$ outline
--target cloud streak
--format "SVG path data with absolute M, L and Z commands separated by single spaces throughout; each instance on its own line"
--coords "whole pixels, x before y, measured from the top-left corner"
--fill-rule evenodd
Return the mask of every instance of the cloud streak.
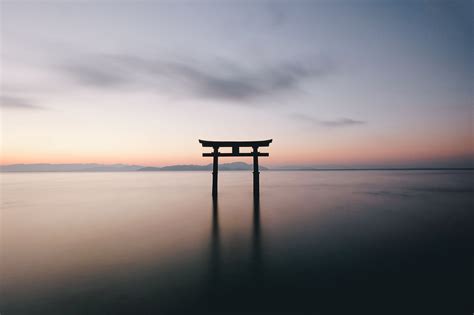
M 105 67 L 99 64 L 69 64 L 67 65 L 63 65 L 61 68 L 63 72 L 71 76 L 79 83 L 83 85 L 101 88 L 116 87 L 127 82 L 126 78 L 122 75 L 120 69 L 115 69 L 110 67 L 110 65 L 105 65 Z
M 291 119 L 302 122 L 312 125 L 318 126 L 335 128 L 340 127 L 346 127 L 351 126 L 364 125 L 368 123 L 365 121 L 348 118 L 342 118 L 331 120 L 320 120 L 311 116 L 299 113 L 294 113 L 290 115 Z
M 357 125 L 362 125 L 367 123 L 364 121 L 356 120 L 349 118 L 339 118 L 341 119 L 334 120 L 330 120 L 320 121 L 319 124 L 324 126 L 333 127 L 339 127 Z
M 7 95 L 4 95 L 0 96 L 0 108 L 6 109 L 21 110 L 42 110 L 46 108 L 39 106 L 33 104 L 29 101 L 25 99 L 19 97 Z
M 281 93 L 289 92 L 296 89 L 302 82 L 306 80 L 323 78 L 331 74 L 334 70 L 333 64 L 327 60 L 321 60 L 317 58 L 306 60 L 293 60 L 265 66 L 261 65 L 249 68 L 233 62 L 219 60 L 206 64 L 199 63 L 188 60 L 172 61 L 165 61 L 157 59 L 149 59 L 128 55 L 95 55 L 84 59 L 80 62 L 71 62 L 61 65 L 60 69 L 69 77 L 73 78 L 76 82 L 85 86 L 99 88 L 157 88 L 164 92 L 179 91 L 180 95 L 187 95 L 191 97 L 239 102 L 247 102 L 263 97 L 268 97 Z

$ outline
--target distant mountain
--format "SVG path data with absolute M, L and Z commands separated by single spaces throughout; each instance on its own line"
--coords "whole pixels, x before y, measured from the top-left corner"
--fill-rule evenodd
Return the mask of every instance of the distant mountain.
M 212 171 L 212 164 L 202 165 L 173 165 L 161 167 L 147 167 L 139 165 L 115 164 L 99 164 L 95 163 L 79 164 L 52 164 L 43 163 L 39 164 L 22 164 L 0 165 L 0 172 L 121 172 L 144 171 Z M 322 166 L 321 167 L 290 165 L 292 166 L 277 167 L 270 169 L 273 171 L 343 171 L 380 170 L 473 170 L 473 167 L 455 168 L 437 168 L 393 167 L 360 167 Z M 237 171 L 244 170 L 249 171 L 253 170 L 253 165 L 242 162 L 219 164 L 219 171 Z M 267 170 L 269 169 L 260 165 L 260 170 Z
M 0 166 L 0 171 L 3 172 L 109 172 L 136 171 L 143 168 L 143 166 L 137 165 L 115 164 L 108 165 L 106 164 L 98 164 L 94 163 L 84 164 L 49 164 L 44 163 L 40 164 L 16 164 L 10 165 Z
M 208 164 L 206 165 L 176 165 L 161 167 L 145 167 L 138 170 L 139 171 L 205 171 L 212 170 L 212 164 Z M 235 162 L 229 163 L 219 164 L 219 171 L 226 171 L 249 170 L 253 170 L 253 165 L 242 162 Z M 260 170 L 267 170 L 269 169 L 260 165 Z
M 207 170 L 209 169 L 207 165 L 171 165 L 173 166 L 157 167 L 145 167 L 138 170 L 139 171 L 192 171 L 203 170 Z
M 205 171 L 212 170 L 212 164 L 204 165 L 175 165 L 160 167 L 146 167 L 139 165 L 115 164 L 98 164 L 94 163 L 82 164 L 52 164 L 42 163 L 40 164 L 17 164 L 0 166 L 0 172 L 118 172 L 141 171 Z M 232 163 L 219 164 L 219 170 L 223 171 L 238 170 L 253 170 L 253 165 L 241 162 L 236 162 Z M 260 170 L 267 170 L 267 168 L 260 166 Z

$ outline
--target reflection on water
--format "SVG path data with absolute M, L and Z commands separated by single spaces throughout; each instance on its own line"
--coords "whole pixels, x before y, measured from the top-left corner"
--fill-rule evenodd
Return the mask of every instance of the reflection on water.
M 211 242 L 210 266 L 211 270 L 210 281 L 211 286 L 211 290 L 217 290 L 218 288 L 217 286 L 219 282 L 220 266 L 220 252 L 219 229 L 219 223 L 218 200 L 213 198 L 212 219 Z
M 260 223 L 260 202 L 259 198 L 254 200 L 253 217 L 253 223 L 252 246 L 252 260 L 253 272 L 252 277 L 256 280 L 258 285 L 261 281 L 261 277 L 263 273 L 262 266 L 262 239 Z
M 365 312 L 384 313 L 407 311 L 425 313 L 470 311 L 472 248 L 471 244 L 473 173 L 468 172 L 262 172 L 261 200 L 252 200 L 251 172 L 224 172 L 221 177 L 219 201 L 210 199 L 210 174 L 205 172 L 133 173 L 39 173 L 2 175 L 2 214 L 1 289 L 0 312 L 4 314 L 176 314 L 203 313 L 330 313 Z

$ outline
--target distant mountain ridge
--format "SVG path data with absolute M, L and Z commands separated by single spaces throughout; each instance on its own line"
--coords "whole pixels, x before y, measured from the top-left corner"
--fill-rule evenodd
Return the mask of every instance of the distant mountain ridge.
M 161 167 L 145 167 L 138 170 L 139 171 L 203 171 L 212 170 L 212 163 L 205 165 L 176 165 Z M 219 164 L 219 171 L 226 171 L 249 170 L 253 170 L 253 165 L 242 162 L 235 162 L 229 163 Z M 267 170 L 269 169 L 260 165 L 259 170 Z
M 82 164 L 59 164 L 39 163 L 36 164 L 16 164 L 10 165 L 0 166 L 0 171 L 3 172 L 114 172 L 119 171 L 123 172 L 128 171 L 136 171 L 144 167 L 140 165 L 114 164 L 109 165 L 105 164 L 90 163 Z
M 202 165 L 173 165 L 161 167 L 148 167 L 140 165 L 116 164 L 100 164 L 96 163 L 74 164 L 59 164 L 38 163 L 34 164 L 22 164 L 0 165 L 0 172 L 6 173 L 11 172 L 122 172 L 145 171 L 212 171 L 212 164 Z M 443 167 L 410 167 L 327 167 L 295 166 L 277 167 L 269 169 L 260 165 L 260 170 L 283 171 L 374 171 L 421 170 L 474 170 L 474 167 Z M 253 165 L 242 162 L 229 163 L 219 164 L 219 170 L 224 171 L 235 171 L 244 170 L 249 171 L 253 170 Z
M 36 164 L 16 164 L 0 166 L 0 172 L 120 172 L 143 171 L 201 171 L 212 170 L 212 164 L 204 165 L 173 165 L 161 167 L 147 167 L 139 165 L 115 164 L 99 164 L 95 163 L 77 164 L 60 164 L 38 163 Z M 219 170 L 225 171 L 234 170 L 253 170 L 253 165 L 242 162 L 219 164 Z M 260 165 L 260 170 L 266 170 L 268 169 Z

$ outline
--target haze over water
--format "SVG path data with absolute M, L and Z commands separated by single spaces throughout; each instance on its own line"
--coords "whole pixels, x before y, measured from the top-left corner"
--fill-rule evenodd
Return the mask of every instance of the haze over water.
M 379 312 L 455 313 L 470 310 L 472 247 L 471 243 L 473 171 L 280 171 L 261 172 L 261 193 L 260 208 L 254 206 L 252 198 L 252 174 L 248 172 L 220 172 L 218 205 L 213 205 L 211 199 L 211 175 L 207 172 L 46 173 L 2 173 L 1 290 L 0 312 L 4 314 L 134 314 L 278 312 L 294 313 Z

